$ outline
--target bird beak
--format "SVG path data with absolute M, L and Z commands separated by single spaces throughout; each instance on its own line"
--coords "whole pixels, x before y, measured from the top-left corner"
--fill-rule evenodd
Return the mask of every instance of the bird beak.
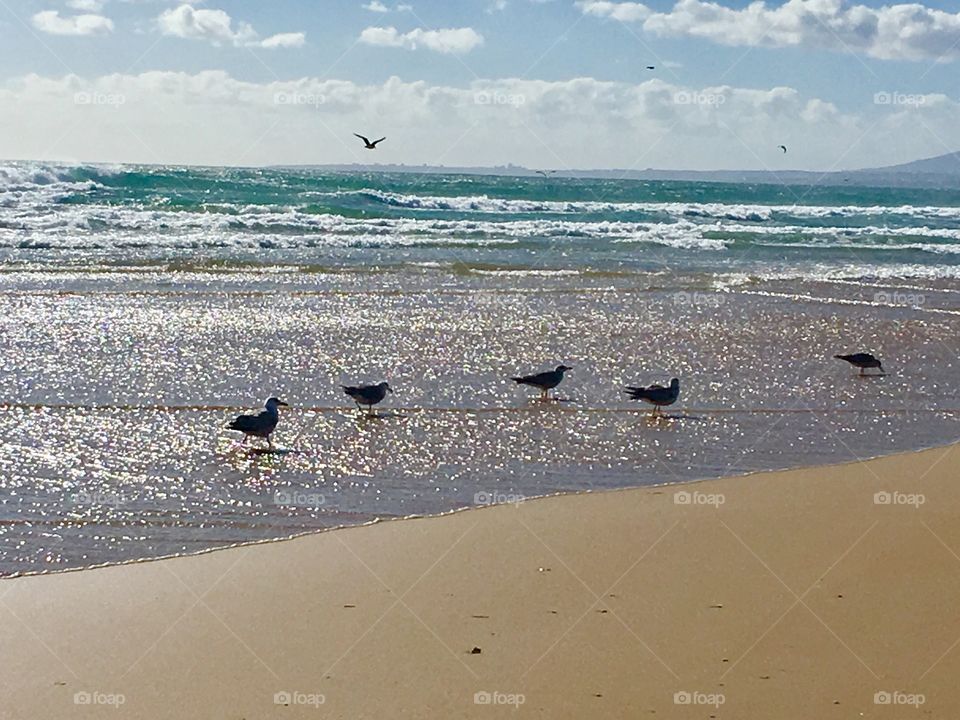
M 280 401 L 278 404 L 281 406 L 289 407 L 289 404 L 283 401 Z

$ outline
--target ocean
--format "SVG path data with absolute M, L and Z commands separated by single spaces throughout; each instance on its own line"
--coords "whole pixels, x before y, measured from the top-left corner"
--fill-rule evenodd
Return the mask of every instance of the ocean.
M 349 525 L 566 492 L 661 484 L 785 467 L 847 461 L 945 443 L 959 438 L 960 195 L 955 191 L 395 173 L 336 173 L 304 169 L 85 166 L 0 162 L 0 527 L 0 575 L 48 571 L 173 555 Z M 274 438 L 279 452 L 264 455 L 241 448 L 226 424 L 237 413 L 256 409 L 272 394 L 290 402 Z M 680 377 L 681 400 L 658 420 L 621 393 L 623 384 L 666 383 Z M 562 364 L 573 365 L 555 403 L 542 404 L 508 378 Z M 385 379 L 395 388 L 377 419 L 358 414 L 339 386 Z M 863 350 L 880 355 L 888 375 L 863 379 L 832 355 Z

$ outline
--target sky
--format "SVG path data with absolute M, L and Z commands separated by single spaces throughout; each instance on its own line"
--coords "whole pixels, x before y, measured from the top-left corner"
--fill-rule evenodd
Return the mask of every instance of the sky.
M 960 150 L 960 6 L 953 0 L 901 3 L 839 0 L 648 0 L 644 3 L 597 0 L 206 0 L 191 3 L 163 0 L 0 0 L 0 158 L 48 161 L 217 165 L 393 163 L 459 166 L 517 165 L 558 169 L 795 169 L 828 171 L 881 166 Z M 368 152 L 353 133 L 388 139 Z

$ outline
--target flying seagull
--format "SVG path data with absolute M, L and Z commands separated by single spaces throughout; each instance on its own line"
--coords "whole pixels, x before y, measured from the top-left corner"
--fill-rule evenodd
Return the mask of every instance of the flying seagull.
M 655 66 L 651 65 L 649 65 L 645 67 L 647 68 L 645 69 L 650 70 L 654 70 L 655 68 Z
M 244 442 L 248 436 L 267 438 L 268 448 L 273 449 L 271 435 L 279 422 L 279 407 L 289 405 L 275 397 L 270 397 L 266 402 L 264 411 L 256 415 L 240 415 L 229 424 L 227 428 L 241 432 L 245 434 Z
M 385 397 L 388 392 L 393 392 L 387 382 L 382 382 L 376 385 L 356 386 L 342 386 L 344 393 L 351 397 L 356 404 L 358 409 L 362 409 L 361 406 L 366 405 L 371 413 L 373 405 L 380 403 Z
M 882 367 L 880 360 L 870 353 L 858 352 L 860 353 L 841 355 L 834 355 L 834 358 L 843 360 L 858 368 L 859 368 L 859 375 L 864 376 L 864 369 L 873 368 L 880 369 L 880 374 L 886 374 Z
M 387 138 L 383 137 L 377 140 L 371 142 L 368 138 L 356 133 L 353 134 L 363 141 L 365 145 L 365 149 L 374 150 L 377 148 L 377 144 L 381 142 Z
M 554 170 L 536 170 L 535 172 L 540 175 L 547 177 L 550 175 L 554 174 L 558 171 Z
M 547 400 L 549 396 L 549 390 L 557 387 L 564 378 L 564 373 L 573 368 L 565 365 L 558 365 L 555 370 L 519 377 L 510 378 L 516 383 L 538 387 L 541 391 L 541 400 Z
M 670 405 L 676 402 L 679 396 L 679 379 L 673 378 L 670 382 L 669 388 L 656 384 L 644 387 L 635 387 L 629 386 L 624 388 L 624 392 L 630 395 L 632 399 L 644 401 L 654 405 L 653 415 L 659 414 L 660 407 Z
M 786 154 L 787 152 L 787 147 L 784 145 L 779 145 L 778 147 Z

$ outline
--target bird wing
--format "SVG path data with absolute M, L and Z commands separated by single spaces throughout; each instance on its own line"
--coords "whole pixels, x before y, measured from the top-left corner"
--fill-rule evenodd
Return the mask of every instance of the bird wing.
M 364 403 L 375 403 L 382 399 L 377 386 L 364 386 L 350 387 L 344 386 L 344 392 L 351 397 Z
M 524 384 L 540 386 L 550 383 L 554 380 L 554 372 L 545 372 L 519 377 L 511 378 L 519 384 Z
M 386 139 L 386 136 L 372 142 L 371 144 L 375 146 Z
M 364 141 L 364 143 L 369 144 L 370 144 L 370 141 L 365 137 L 359 134 L 355 133 L 353 133 L 354 135 Z
M 258 430 L 263 427 L 262 417 L 267 413 L 261 413 L 257 415 L 241 415 L 234 419 L 229 425 L 229 429 L 237 430 L 246 432 Z

